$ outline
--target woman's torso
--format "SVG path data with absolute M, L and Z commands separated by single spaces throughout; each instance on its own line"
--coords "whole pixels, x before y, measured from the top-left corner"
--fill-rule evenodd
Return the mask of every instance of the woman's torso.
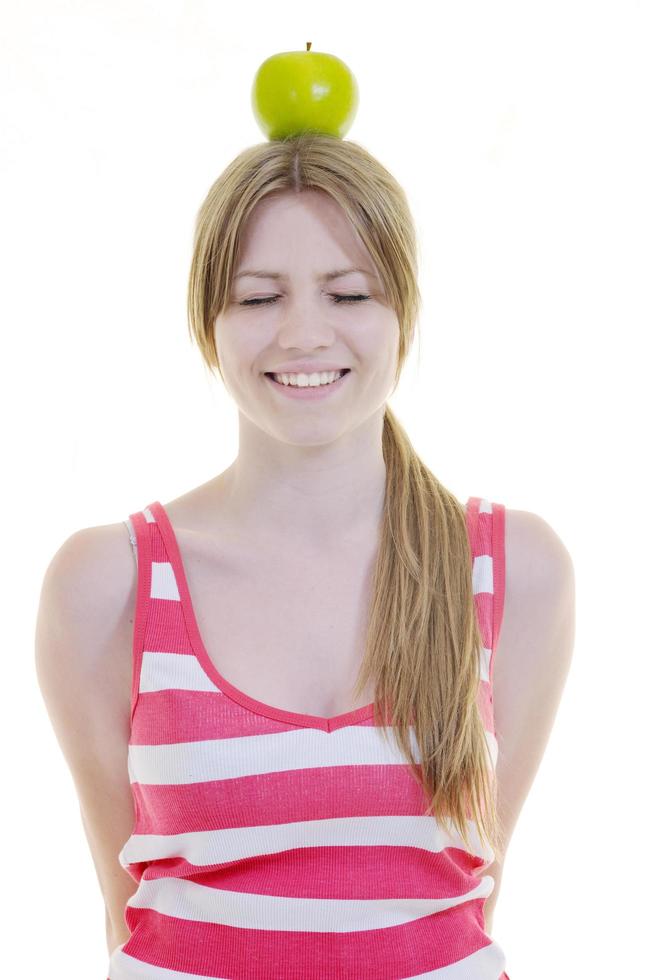
M 424 813 L 425 800 L 403 757 L 376 732 L 370 710 L 371 688 L 353 704 L 351 690 L 362 653 L 363 629 L 376 550 L 372 533 L 367 545 L 326 552 L 291 549 L 284 553 L 278 541 L 253 539 L 246 529 L 222 525 L 198 494 L 131 514 L 138 538 L 139 569 L 128 769 L 135 802 L 135 823 L 118 859 L 140 885 L 124 911 L 131 938 L 112 952 L 110 980 L 131 980 L 157 965 L 167 976 L 325 978 L 358 976 L 363 964 L 370 977 L 437 975 L 462 966 L 489 980 L 503 976 L 503 952 L 483 930 L 483 904 L 494 882 L 482 872 L 494 857 L 478 841 L 468 853 L 458 835 Z M 479 703 L 492 754 L 496 754 L 488 671 L 493 636 L 491 539 L 503 539 L 502 507 L 476 498 L 484 512 L 482 534 L 467 528 L 478 545 L 472 581 L 484 639 Z

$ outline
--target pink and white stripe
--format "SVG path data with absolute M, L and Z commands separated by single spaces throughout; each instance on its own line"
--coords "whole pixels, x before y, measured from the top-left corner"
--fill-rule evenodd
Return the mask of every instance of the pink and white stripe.
M 428 801 L 391 738 L 388 744 L 374 724 L 372 704 L 328 719 L 279 709 L 247 696 L 217 671 L 200 636 L 175 533 L 163 506 L 157 500 L 127 520 L 137 553 L 138 587 L 134 632 L 132 704 L 128 767 L 135 808 L 134 828 L 118 859 L 139 885 L 124 911 L 131 937 L 110 954 L 109 980 L 227 978 L 298 980 L 433 978 L 440 980 L 507 980 L 504 952 L 484 930 L 483 906 L 495 883 L 484 872 L 494 859 L 470 822 L 472 851 L 467 851 L 455 828 L 424 814 Z M 478 700 L 493 765 L 498 755 L 492 715 L 492 672 L 504 597 L 504 506 L 472 497 L 465 508 L 471 545 L 473 591 L 483 642 Z

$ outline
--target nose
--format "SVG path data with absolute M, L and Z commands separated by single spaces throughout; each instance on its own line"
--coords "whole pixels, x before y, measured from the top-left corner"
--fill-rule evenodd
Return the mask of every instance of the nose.
M 294 349 L 308 351 L 332 346 L 335 338 L 335 327 L 330 323 L 324 309 L 320 309 L 308 303 L 297 302 L 289 305 L 287 312 L 280 322 L 277 337 L 278 346 L 283 350 Z

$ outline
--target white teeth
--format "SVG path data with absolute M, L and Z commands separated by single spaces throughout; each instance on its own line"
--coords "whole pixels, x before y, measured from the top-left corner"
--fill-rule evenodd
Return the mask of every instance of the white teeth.
M 316 372 L 309 374 L 302 373 L 296 374 L 283 373 L 281 374 L 272 374 L 274 380 L 285 385 L 298 386 L 298 387 L 317 386 L 331 383 L 341 377 L 346 372 L 344 371 Z

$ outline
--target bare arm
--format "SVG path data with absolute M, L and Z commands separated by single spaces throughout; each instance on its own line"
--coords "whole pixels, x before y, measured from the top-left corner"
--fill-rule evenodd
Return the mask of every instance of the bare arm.
M 124 523 L 80 530 L 69 537 L 52 558 L 43 580 L 36 623 L 35 660 L 38 680 L 55 734 L 70 769 L 78 795 L 83 828 L 87 838 L 105 904 L 107 944 L 109 953 L 130 936 L 124 917 L 125 902 L 136 891 L 137 883 L 121 866 L 117 857 L 133 828 L 134 808 L 127 766 L 131 685 L 132 614 L 136 596 L 136 566 Z
M 529 512 L 506 510 L 505 547 L 506 564 L 505 607 L 493 668 L 493 700 L 498 749 L 497 774 L 499 815 L 508 845 L 523 805 L 541 762 L 550 736 L 569 669 L 574 645 L 575 621 L 575 587 L 573 562 L 562 541 L 543 519 Z M 490 933 L 507 849 L 485 872 L 495 877 L 495 887 L 485 904 L 486 929 Z

